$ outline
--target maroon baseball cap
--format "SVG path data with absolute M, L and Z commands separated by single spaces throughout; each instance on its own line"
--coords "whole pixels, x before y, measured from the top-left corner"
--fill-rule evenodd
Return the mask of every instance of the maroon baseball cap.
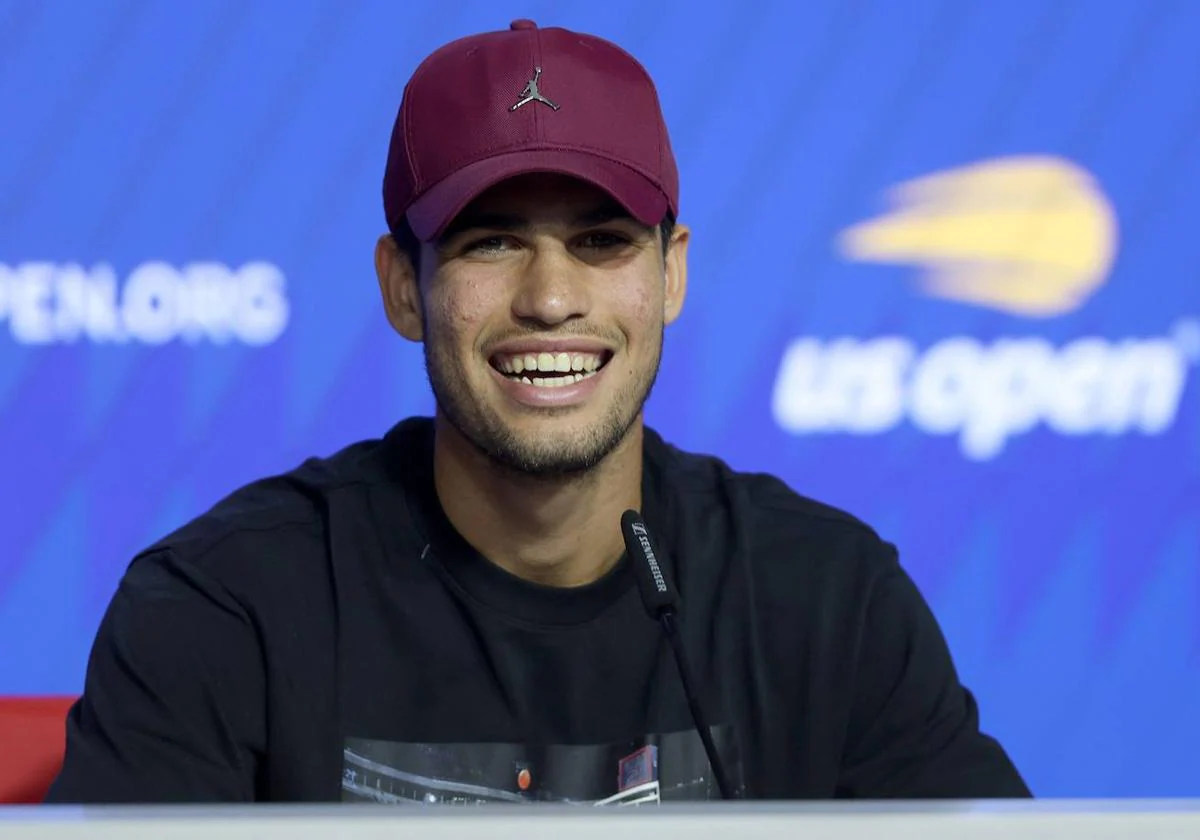
M 535 172 L 559 173 L 582 179 L 608 192 L 638 220 L 652 226 L 660 223 L 668 210 L 678 215 L 678 174 L 655 87 L 646 70 L 624 50 L 601 38 L 557 28 L 539 28 L 530 20 L 517 20 L 506 30 L 469 36 L 441 47 L 422 62 L 407 84 L 392 134 L 383 186 L 384 210 L 391 229 L 405 216 L 419 241 L 434 240 L 466 205 L 486 189 L 512 176 Z

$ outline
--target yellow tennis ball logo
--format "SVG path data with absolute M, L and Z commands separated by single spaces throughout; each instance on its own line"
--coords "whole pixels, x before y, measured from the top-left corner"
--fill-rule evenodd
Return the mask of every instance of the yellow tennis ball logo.
M 845 256 L 860 261 L 916 265 L 922 268 L 922 290 L 929 295 L 1028 317 L 1053 317 L 1076 309 L 1105 282 L 1116 254 L 1117 224 L 1114 210 L 1092 175 L 1072 162 L 1060 158 L 1039 156 L 1000 158 L 925 176 L 895 186 L 887 193 L 893 210 L 842 231 L 838 243 Z

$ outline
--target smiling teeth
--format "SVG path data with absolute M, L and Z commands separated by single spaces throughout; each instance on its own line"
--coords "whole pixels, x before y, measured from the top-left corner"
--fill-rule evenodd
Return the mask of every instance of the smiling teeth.
M 601 365 L 601 358 L 599 354 L 573 354 L 562 352 L 556 354 L 545 352 L 539 354 L 505 355 L 496 358 L 496 366 L 502 372 L 508 374 L 520 374 L 524 372 L 590 373 L 596 371 Z M 570 380 L 572 377 L 560 377 L 564 380 Z

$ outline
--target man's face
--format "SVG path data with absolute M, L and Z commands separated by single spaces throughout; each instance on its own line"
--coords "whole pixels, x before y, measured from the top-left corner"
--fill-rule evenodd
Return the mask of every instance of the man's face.
M 470 442 L 499 463 L 522 472 L 548 476 L 578 473 L 596 465 L 621 442 L 640 415 L 659 368 L 664 325 L 676 317 L 682 302 L 687 232 L 681 227 L 665 260 L 659 231 L 636 222 L 603 191 L 575 179 L 550 175 L 534 175 L 511 179 L 484 193 L 457 217 L 440 241 L 423 249 L 420 291 L 427 373 L 442 416 Z

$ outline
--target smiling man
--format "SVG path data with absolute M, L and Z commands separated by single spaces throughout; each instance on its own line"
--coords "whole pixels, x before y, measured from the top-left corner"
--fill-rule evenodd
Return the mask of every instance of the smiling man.
M 643 425 L 643 408 L 659 368 L 664 330 L 681 312 L 686 289 L 689 230 L 678 224 L 678 179 L 654 84 L 634 58 L 602 39 L 518 20 L 509 29 L 458 40 L 426 58 L 407 85 L 392 138 L 382 192 L 389 231 L 376 245 L 375 262 L 386 315 L 399 335 L 422 344 L 437 415 L 403 420 L 384 436 L 243 488 L 134 559 L 98 631 L 83 696 L 69 714 L 66 762 L 50 801 L 186 801 L 581 802 L 623 804 L 717 797 L 724 782 L 742 798 L 1025 797 L 1029 792 L 999 744 L 980 732 L 974 698 L 959 682 L 938 625 L 890 547 L 861 521 L 800 496 L 770 476 L 735 472 L 715 458 L 679 451 Z M 662 632 L 642 603 L 620 526 L 625 510 L 638 510 L 655 539 L 656 569 L 678 587 L 678 635 L 694 676 L 690 699 Z M 689 699 L 705 709 L 707 746 L 694 725 Z

